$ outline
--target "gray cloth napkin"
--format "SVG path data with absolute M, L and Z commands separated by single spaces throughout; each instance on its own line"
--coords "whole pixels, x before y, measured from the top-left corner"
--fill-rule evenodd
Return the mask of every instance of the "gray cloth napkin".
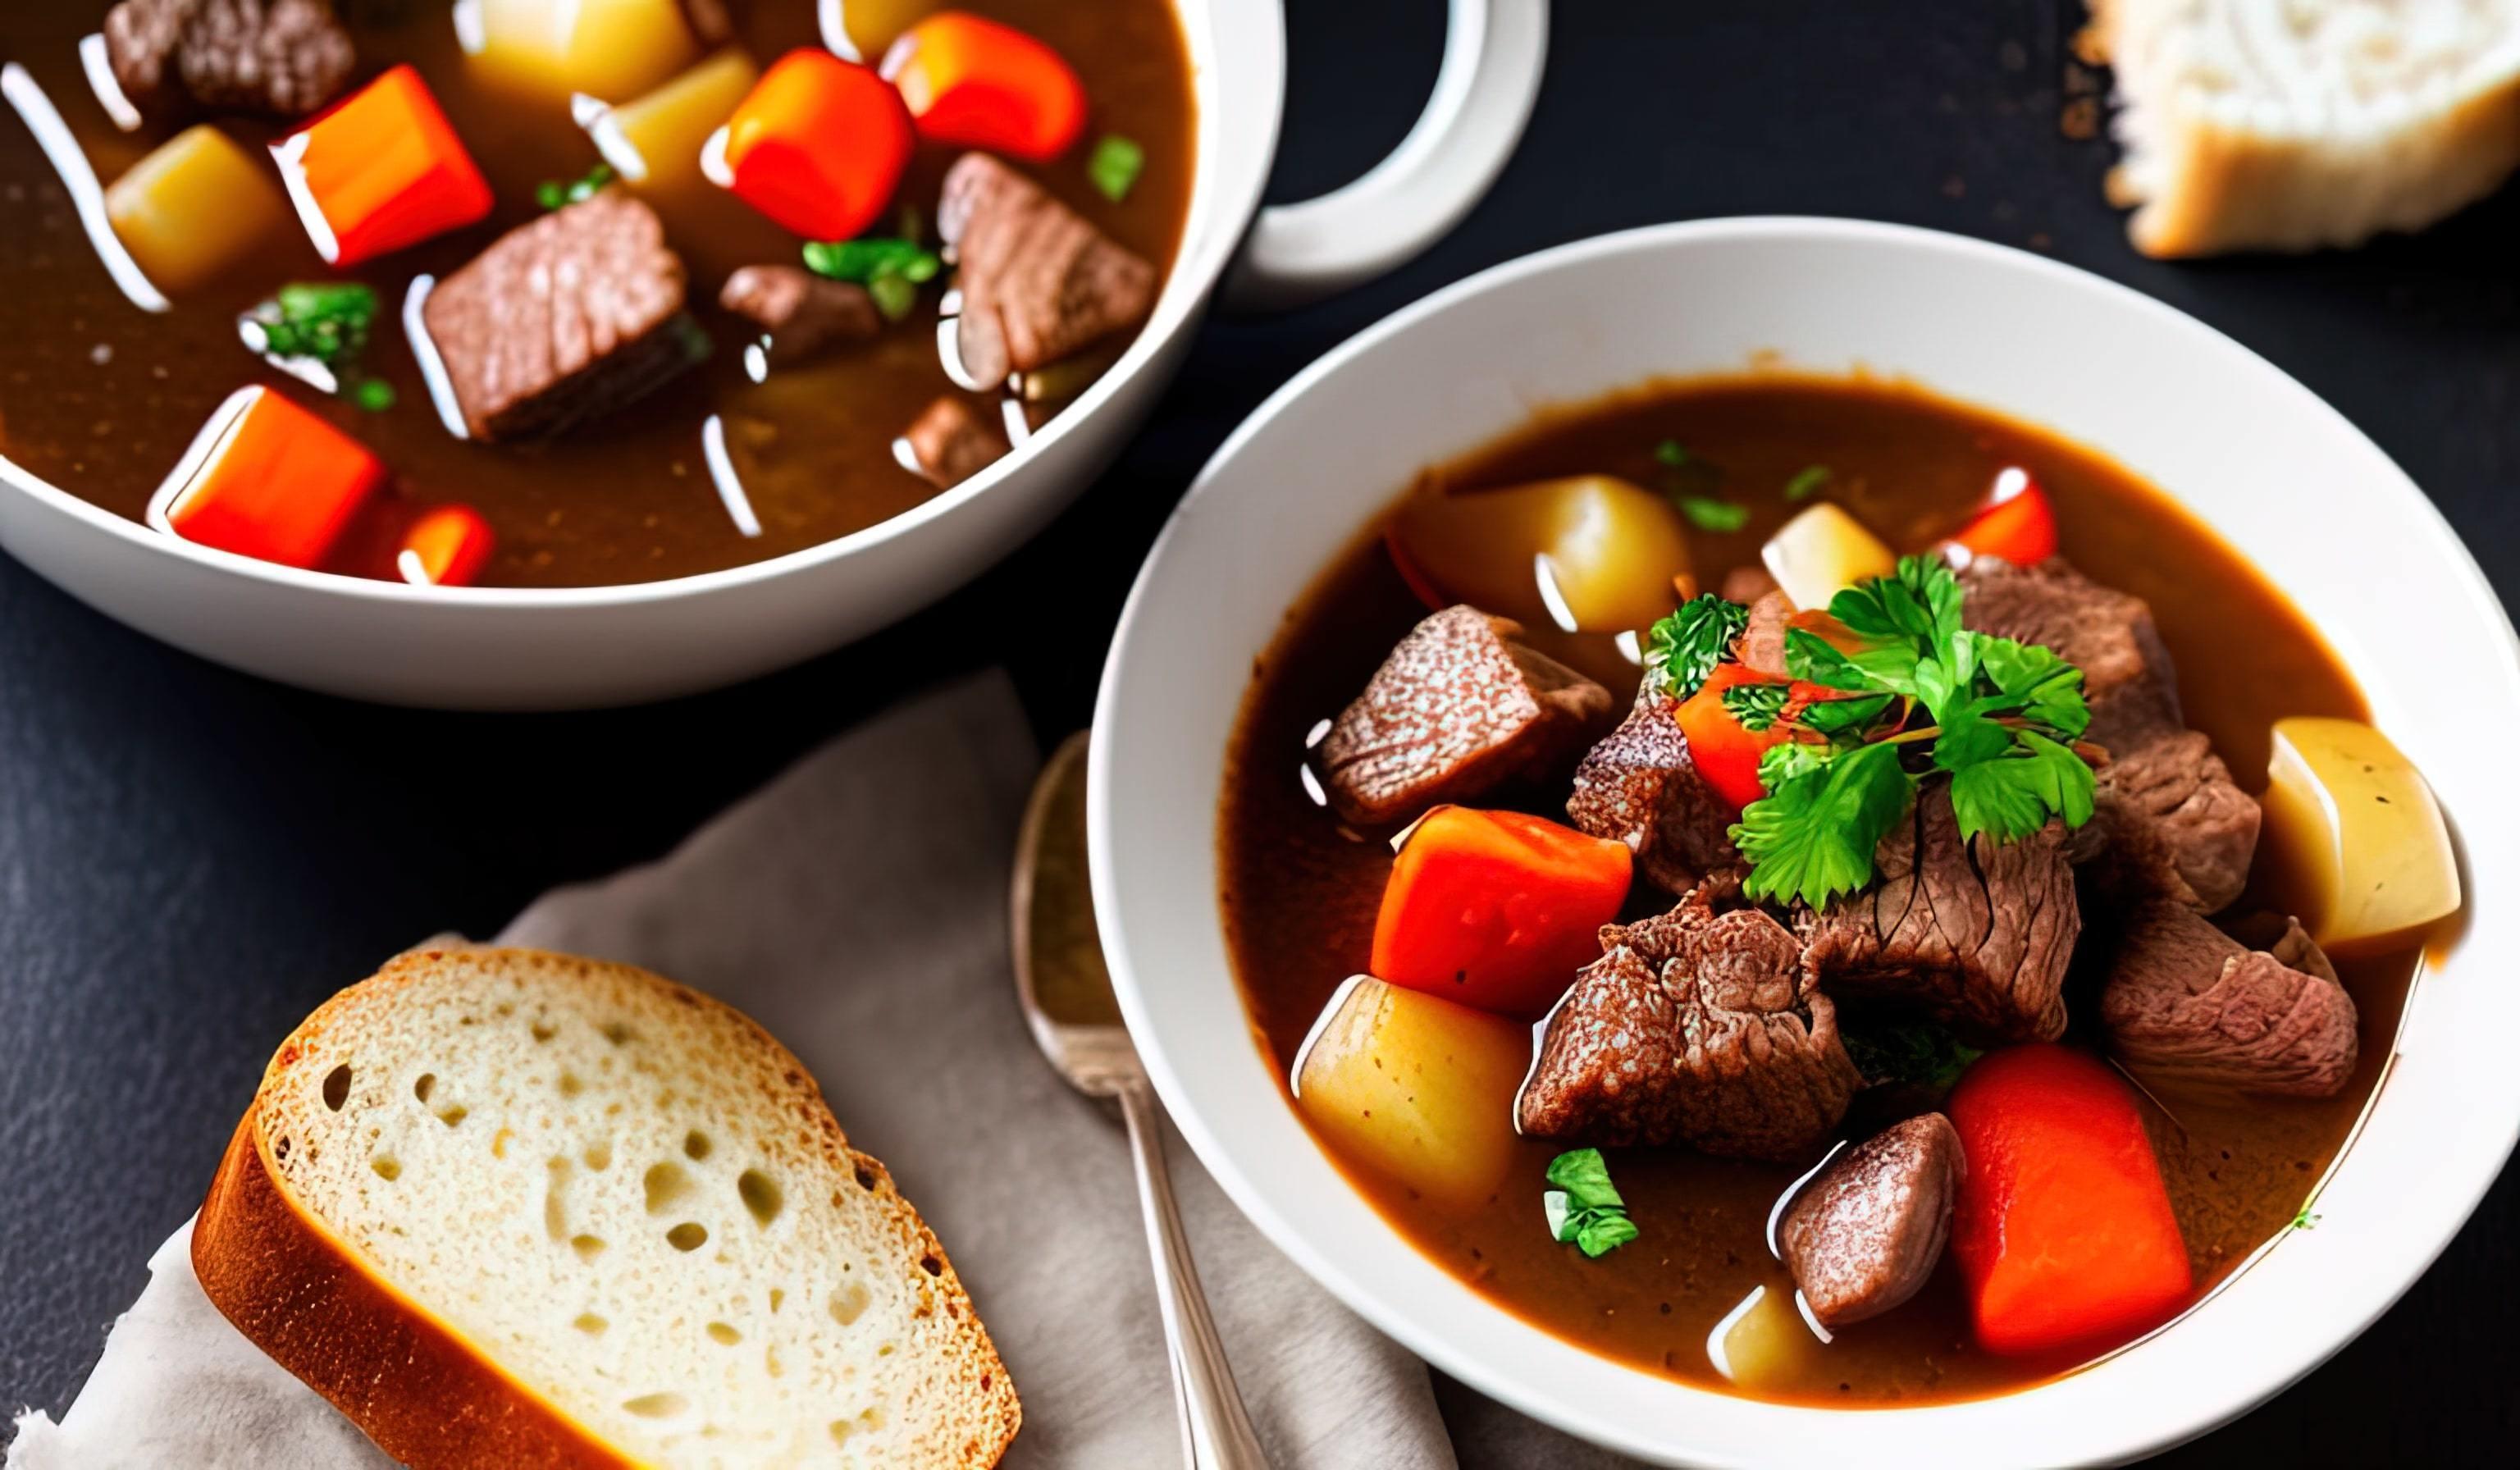
M 751 1014 L 807 1061 L 855 1145 L 882 1159 L 944 1242 L 1015 1377 L 1024 1425 L 1006 1463 L 1011 1467 L 1169 1467 L 1180 1459 L 1174 1403 L 1127 1150 L 1111 1114 L 1070 1091 L 1037 1054 L 1015 1005 L 1008 959 L 1006 896 L 1015 831 L 1038 756 L 1010 685 L 992 674 L 921 697 L 831 742 L 652 865 L 545 896 L 499 939 L 635 962 L 713 993 Z M 1324 1294 L 1255 1231 L 1175 1138 L 1170 1157 L 1198 1264 L 1254 1420 L 1280 1470 L 1418 1470 L 1623 1464 L 1439 1378 Z M 207 1303 L 189 1268 L 189 1224 L 151 1260 L 152 1283 L 112 1331 L 100 1363 L 63 1422 L 25 1415 L 10 1459 L 19 1470 L 370 1470 L 389 1463 L 322 1401 L 252 1349 Z

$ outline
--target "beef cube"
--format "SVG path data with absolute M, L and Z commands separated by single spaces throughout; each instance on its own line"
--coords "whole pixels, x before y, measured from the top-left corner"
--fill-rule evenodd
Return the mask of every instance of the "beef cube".
M 1788 675 L 1784 652 L 1788 623 L 1795 610 L 1781 591 L 1772 590 L 1748 602 L 1748 619 L 1736 645 L 1736 656 L 1744 666 L 1761 673 L 1780 678 Z
M 1515 778 L 1540 778 L 1564 770 L 1563 763 L 1607 721 L 1612 701 L 1606 689 L 1517 643 L 1520 625 L 1458 604 L 1425 618 L 1393 649 L 1361 695 L 1339 715 L 1318 749 L 1330 802 L 1345 819 L 1365 825 L 1403 821 L 1435 804 L 1470 800 Z
M 1911 1299 L 1932 1275 L 1948 1240 L 1951 1215 L 1966 1164 L 1958 1133 L 1946 1117 L 1936 1111 L 1908 1119 L 1839 1155 L 1797 1192 L 1779 1220 L 1778 1242 L 1784 1261 L 1813 1314 L 1824 1327 L 1837 1328 L 1885 1314 Z
M 2001 844 L 1987 834 L 1962 839 L 1945 780 L 1927 783 L 1909 815 L 1875 849 L 1875 882 L 1860 893 L 1840 897 L 1824 911 L 1798 910 L 1797 924 L 1810 944 L 1810 962 L 1821 983 L 1840 998 L 1894 1002 L 1925 1010 L 1965 1040 L 1985 1044 L 2055 1039 L 2067 1022 L 2061 988 L 2082 922 L 2061 825 L 2055 823 L 2024 839 Z
M 999 423 L 981 413 L 961 395 L 940 395 L 903 433 L 901 448 L 915 471 L 944 490 L 971 476 L 1011 451 L 1009 436 Z
M 621 190 L 608 189 L 514 230 L 434 289 L 423 316 L 471 434 L 484 441 L 510 441 L 549 434 L 623 405 L 662 384 L 705 355 L 705 339 L 684 314 L 686 280 L 683 263 L 664 244 L 662 223 L 652 208 Z
M 1767 596 L 1780 591 L 1775 577 L 1762 564 L 1744 563 L 1729 570 L 1721 585 L 1720 595 L 1727 600 L 1746 605 L 1754 604 Z
M 2202 1091 L 2303 1097 L 2332 1097 L 2348 1084 L 2359 1058 L 2357 1008 L 2325 957 L 2297 922 L 2286 918 L 2266 949 L 2250 950 L 2183 904 L 2155 898 L 2128 915 L 2100 1000 L 2100 1016 L 2115 1053 L 2148 1082 Z
M 356 66 L 353 41 L 328 0 L 123 0 L 107 13 L 103 26 L 110 68 L 126 98 L 143 113 L 162 119 L 202 108 L 295 118 L 314 113 L 338 91 Z
M 1773 917 L 1756 909 L 1717 907 L 1738 900 L 1738 873 L 1727 872 L 1700 884 L 1668 914 L 1636 925 L 1603 927 L 1603 957 L 1581 972 L 1549 1022 L 1532 1072 L 1516 1101 L 1517 1124 L 1526 1135 L 1606 1145 L 1685 1141 L 1710 1154 L 1790 1161 L 1806 1155 L 1837 1126 L 1863 1081 L 1839 1040 L 1833 1004 L 1811 984 L 1799 941 Z
M 1639 872 L 1670 893 L 1686 893 L 1709 872 L 1740 861 L 1728 833 L 1736 814 L 1696 771 L 1676 717 L 1678 702 L 1647 677 L 1627 718 L 1579 763 L 1566 810 L 1571 824 L 1588 833 L 1625 842 L 1635 854 Z
M 955 255 L 961 302 L 956 348 L 969 383 L 1000 384 L 1015 374 L 1034 371 L 1144 320 L 1151 309 L 1158 282 L 1152 264 L 1115 244 L 1035 183 L 992 156 L 974 153 L 959 158 L 943 180 L 937 217 L 938 231 Z
M 2087 737 L 2109 752 L 2097 781 L 2093 851 L 2106 850 L 2109 863 L 2123 875 L 2140 874 L 2158 890 L 2210 913 L 2239 897 L 2262 824 L 2259 807 L 2236 783 L 2204 735 L 2184 728 L 2174 668 L 2143 601 L 2094 584 L 2057 557 L 2035 566 L 2027 569 L 1994 559 L 1979 560 L 1964 571 L 1964 620 L 1974 629 L 2022 642 L 2044 644 L 2083 669 L 2092 721 Z
M 757 324 L 768 336 L 767 359 L 773 367 L 789 367 L 806 362 L 834 346 L 874 339 L 881 334 L 885 322 L 871 293 L 863 286 L 832 280 L 795 265 L 756 265 L 740 268 L 729 277 L 719 296 L 721 306 Z

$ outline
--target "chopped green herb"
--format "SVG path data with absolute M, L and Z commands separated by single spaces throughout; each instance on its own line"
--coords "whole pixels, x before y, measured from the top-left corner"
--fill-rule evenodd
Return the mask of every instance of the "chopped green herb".
M 554 211 L 589 199 L 611 183 L 615 172 L 608 163 L 599 161 L 582 177 L 573 181 L 546 181 L 539 185 L 536 194 L 537 202 L 547 211 Z
M 2322 1217 L 2305 1205 L 2296 1215 L 2290 1223 L 2292 1228 L 2305 1230 L 2315 1228 Z
M 244 318 L 248 343 L 260 337 L 257 349 L 274 357 L 312 359 L 338 371 L 344 369 L 364 350 L 380 302 L 373 289 L 359 283 L 301 283 L 285 286 L 269 300 Z
M 1696 529 L 1723 534 L 1737 532 L 1746 526 L 1750 518 L 1749 508 L 1738 503 L 1710 496 L 1689 494 L 1677 497 L 1676 504 L 1686 519 Z
M 1640 1231 L 1627 1213 L 1624 1202 L 1609 1179 L 1606 1166 L 1598 1148 L 1585 1148 L 1559 1154 L 1548 1168 L 1546 1179 L 1557 1187 L 1543 1192 L 1544 1218 L 1552 1240 L 1576 1245 L 1589 1258 L 1597 1258 L 1638 1237 Z
M 1675 468 L 1683 468 L 1694 462 L 1695 458 L 1688 449 L 1676 440 L 1665 439 L 1656 446 L 1654 456 L 1657 462 L 1664 467 Z
M 1962 1072 L 1984 1052 L 1959 1042 L 1947 1028 L 1928 1020 L 1906 1020 L 1877 1025 L 1841 1024 L 1841 1038 L 1852 1060 L 1868 1085 L 1919 1085 L 1938 1093 L 1948 1091 Z
M 1783 488 L 1784 499 L 1790 503 L 1800 503 L 1820 493 L 1832 482 L 1833 472 L 1825 466 L 1812 465 L 1798 471 L 1788 479 Z
M 1780 684 L 1735 684 L 1723 689 L 1721 698 L 1725 707 L 1746 731 L 1762 733 L 1772 728 L 1783 710 L 1791 694 L 1790 687 Z
M 2092 770 L 2073 745 L 2090 724 L 2081 671 L 2046 647 L 1988 637 L 1961 626 L 1962 588 L 1947 566 L 1912 556 L 1894 573 L 1838 593 L 1827 610 L 1859 639 L 1853 649 L 1841 649 L 1804 628 L 1787 631 L 1784 658 L 1791 677 L 1859 696 L 1807 702 L 1789 718 L 1779 709 L 1764 729 L 1782 724 L 1794 736 L 1762 756 L 1763 797 L 1746 808 L 1731 835 L 1752 867 L 1743 889 L 1750 898 L 1822 906 L 1871 881 L 1873 849 L 1908 810 L 1924 775 L 1946 773 L 1960 833 L 2014 842 L 2056 821 L 2077 828 L 2093 814 Z
M 806 267 L 828 278 L 864 285 L 887 320 L 902 321 L 916 304 L 919 286 L 935 278 L 943 266 L 940 258 L 913 239 L 871 237 L 832 243 L 809 243 L 802 247 Z
M 391 409 L 397 401 L 396 392 L 389 382 L 381 379 L 369 378 L 359 380 L 352 392 L 353 400 L 357 406 L 369 412 L 381 413 Z
M 1146 156 L 1143 146 L 1128 137 L 1113 134 L 1102 137 L 1090 157 L 1087 166 L 1090 178 L 1100 192 L 1114 203 L 1124 200 L 1143 172 Z
M 1694 693 L 1721 660 L 1726 657 L 1747 624 L 1747 607 L 1713 595 L 1701 595 L 1658 621 L 1648 630 L 1645 662 L 1662 689 L 1674 697 L 1684 699 Z

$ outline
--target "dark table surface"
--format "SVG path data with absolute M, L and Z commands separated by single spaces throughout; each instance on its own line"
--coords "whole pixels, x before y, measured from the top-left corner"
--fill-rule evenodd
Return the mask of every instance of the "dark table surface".
M 968 590 L 861 646 L 747 687 L 661 706 L 593 715 L 504 717 L 427 714 L 347 704 L 234 675 L 128 633 L 0 558 L 0 1399 L 59 1408 L 72 1396 L 156 1244 L 193 1209 L 272 1047 L 320 1000 L 403 945 L 442 928 L 488 934 L 543 888 L 648 859 L 812 744 L 917 685 L 990 661 L 1010 664 L 1045 739 L 1086 723 L 1103 647 L 1135 566 L 1178 495 L 1236 423 L 1304 363 L 1393 309 L 1485 266 L 1582 236 L 1673 219 L 1755 212 L 1833 213 L 1931 226 L 2041 251 L 2125 283 L 2196 315 L 2273 360 L 2367 430 L 2439 503 L 2507 599 L 2519 586 L 2513 253 L 2520 197 L 2509 193 L 2420 238 L 2313 258 L 2163 265 L 2135 255 L 2099 191 L 2111 149 L 2059 128 L 2079 5 L 2068 0 L 1929 0 L 1832 6 L 1790 0 L 1558 0 L 1548 83 L 1519 156 L 1457 234 L 1394 276 L 1338 300 L 1274 319 L 1215 321 L 1140 442 L 1063 520 Z M 2509 1463 L 2515 1427 L 2520 1192 L 2508 1172 L 2455 1245 L 2387 1316 L 2310 1379 L 2238 1424 L 2170 1457 L 2180 1463 Z M 1273 198 L 1301 198 L 1352 176 L 1406 132 L 1435 69 L 1442 5 L 1289 0 L 1292 100 Z

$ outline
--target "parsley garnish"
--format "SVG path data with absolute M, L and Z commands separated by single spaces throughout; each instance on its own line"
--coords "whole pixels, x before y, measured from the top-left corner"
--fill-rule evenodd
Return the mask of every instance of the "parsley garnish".
M 546 181 L 539 185 L 536 194 L 537 202 L 547 211 L 554 211 L 589 199 L 612 182 L 615 172 L 608 163 L 598 162 L 582 177 L 573 181 Z
M 1678 699 L 1687 699 L 1703 684 L 1718 662 L 1727 656 L 1748 622 L 1745 606 L 1712 595 L 1701 595 L 1653 624 L 1647 635 L 1646 664 L 1660 688 Z
M 1559 1154 L 1546 1170 L 1547 1180 L 1557 1187 L 1544 1192 L 1544 1215 L 1552 1240 L 1574 1244 L 1589 1258 L 1597 1258 L 1638 1237 L 1641 1231 L 1629 1217 L 1623 1200 L 1609 1179 L 1605 1163 L 1598 1148 L 1585 1148 Z
M 1784 709 L 1791 695 L 1790 686 L 1780 684 L 1732 684 L 1722 690 L 1721 698 L 1725 707 L 1744 729 L 1753 733 L 1761 733 L 1771 729 Z
M 1948 1091 L 1960 1074 L 1984 1052 L 1959 1042 L 1948 1029 L 1929 1020 L 1908 1020 L 1879 1025 L 1841 1025 L 1841 1038 L 1850 1057 L 1868 1085 L 1904 1084 L 1921 1086 L 1939 1093 Z
M 1705 495 L 1685 494 L 1676 497 L 1676 504 L 1686 519 L 1697 529 L 1714 533 L 1732 533 L 1744 529 L 1750 518 L 1750 510 L 1742 504 Z
M 1087 169 L 1091 181 L 1105 198 L 1116 203 L 1125 200 L 1142 173 L 1146 159 L 1144 148 L 1133 139 L 1113 133 L 1101 138 L 1089 159 Z
M 359 283 L 299 283 L 282 287 L 272 299 L 246 317 L 246 324 L 259 333 L 258 350 L 276 357 L 310 359 L 337 370 L 344 368 L 363 351 L 380 304 L 374 290 Z
M 1654 450 L 1654 457 L 1659 464 L 1667 468 L 1678 468 L 1691 464 L 1695 457 L 1684 446 L 1676 440 L 1667 439 L 1660 442 Z
M 397 401 L 396 392 L 389 382 L 382 379 L 369 378 L 359 381 L 352 393 L 353 401 L 363 410 L 374 413 L 389 411 Z
M 1801 469 L 1788 479 L 1783 488 L 1783 498 L 1790 503 L 1799 503 L 1809 499 L 1827 487 L 1833 477 L 1832 471 L 1825 466 L 1814 465 Z
M 1746 808 L 1731 835 L 1751 868 L 1743 890 L 1749 898 L 1822 906 L 1871 881 L 1874 849 L 1910 807 L 1925 775 L 1947 773 L 1960 834 L 2019 841 L 2054 820 L 2079 827 L 2092 815 L 2093 773 L 2072 746 L 2090 724 L 2081 671 L 2049 650 L 1965 630 L 1961 623 L 1962 588 L 1940 562 L 1903 557 L 1895 573 L 1838 593 L 1827 611 L 1857 637 L 1845 651 L 1804 628 L 1788 629 L 1784 657 L 1791 677 L 1862 697 L 1811 702 L 1778 717 L 1793 737 L 1764 754 L 1760 772 L 1767 795 Z
M 806 267 L 827 278 L 864 285 L 886 320 L 898 321 L 906 317 L 915 304 L 919 286 L 933 279 L 941 269 L 941 259 L 913 239 L 872 237 L 832 243 L 807 243 L 802 248 Z

